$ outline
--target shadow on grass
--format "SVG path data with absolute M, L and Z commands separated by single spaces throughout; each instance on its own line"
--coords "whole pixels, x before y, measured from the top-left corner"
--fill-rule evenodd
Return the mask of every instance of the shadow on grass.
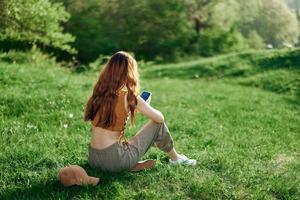
M 266 57 L 258 60 L 257 66 L 260 68 L 265 69 L 283 69 L 281 68 L 288 69 L 293 69 L 300 70 L 300 51 L 298 48 L 297 50 L 291 51 L 284 53 L 276 53 L 271 57 Z
M 300 105 L 300 93 L 298 94 L 297 95 L 293 97 L 289 97 L 285 98 L 286 102 L 287 102 L 291 105 L 296 109 L 299 109 Z
M 120 185 L 125 185 L 137 179 L 136 173 L 149 173 L 150 171 L 154 172 L 156 170 L 154 169 L 138 172 L 130 172 L 126 171 L 118 173 L 111 173 L 107 172 L 97 171 L 91 168 L 88 163 L 83 164 L 79 165 L 84 168 L 90 176 L 100 177 L 100 184 L 97 186 L 77 186 L 65 187 L 57 180 L 55 176 L 45 182 L 41 182 L 30 187 L 19 188 L 9 192 L 3 195 L 1 199 L 64 199 L 71 199 L 81 197 L 85 195 L 91 196 L 97 199 L 109 199 L 113 196 L 118 193 Z

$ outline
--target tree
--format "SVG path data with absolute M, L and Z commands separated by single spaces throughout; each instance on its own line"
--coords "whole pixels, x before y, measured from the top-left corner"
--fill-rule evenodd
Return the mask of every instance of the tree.
M 194 29 L 196 34 L 191 41 L 191 48 L 188 49 L 192 52 L 196 52 L 202 55 L 208 56 L 213 55 L 219 53 L 231 51 L 244 48 L 244 37 L 240 34 L 236 25 L 239 19 L 239 4 L 234 0 L 223 1 L 221 0 L 183 0 L 183 4 L 185 5 L 186 11 L 188 14 L 188 20 L 194 24 Z
M 221 30 L 225 30 L 229 31 L 234 25 L 239 18 L 238 14 L 239 4 L 234 0 L 223 1 L 221 0 L 183 0 L 183 3 L 186 9 L 188 15 L 188 19 L 194 23 L 194 27 L 197 34 L 199 34 L 202 30 L 212 28 L 216 28 Z
M 284 2 L 280 0 L 262 0 L 262 5 L 260 14 L 261 20 L 256 20 L 258 31 L 265 39 L 269 43 L 273 44 L 275 46 L 281 46 L 283 42 L 287 42 L 293 44 L 297 43 L 298 39 L 299 31 L 298 22 L 296 17 L 294 13 L 292 13 Z
M 157 57 L 169 58 L 173 57 L 179 52 L 187 46 L 193 30 L 187 19 L 181 0 L 145 0 L 141 1 L 137 0 L 113 0 L 109 1 L 97 0 L 90 0 L 83 2 L 80 0 L 74 0 L 66 9 L 73 15 L 65 27 L 77 38 L 73 46 L 79 50 L 78 58 L 83 61 L 87 62 L 96 59 L 99 54 L 109 55 L 119 50 L 124 50 L 134 52 L 139 59 L 154 59 Z
M 251 31 L 255 30 L 259 36 L 261 36 L 266 43 L 269 43 L 276 47 L 280 47 L 285 42 L 292 44 L 297 43 L 299 34 L 299 22 L 298 22 L 295 14 L 289 9 L 284 1 L 280 0 L 256 0 L 248 1 L 238 0 L 241 6 L 240 13 L 241 16 L 239 24 L 240 29 L 244 35 L 248 36 Z
M 66 22 L 69 18 L 69 14 L 65 10 L 63 6 L 59 3 L 51 3 L 47 0 L 1 0 L 0 4 L 2 9 L 0 13 L 1 21 L 0 28 L 0 42 L 5 40 L 25 42 L 32 45 L 37 44 L 43 47 L 51 47 L 66 51 L 70 53 L 74 53 L 76 51 L 70 47 L 70 43 L 74 41 L 74 39 L 71 35 L 67 33 L 63 33 L 63 27 L 59 24 Z
M 296 13 L 297 18 L 299 22 L 299 25 L 298 26 L 300 31 L 300 1 L 298 0 L 286 0 L 291 9 Z M 298 46 L 300 46 L 300 35 L 299 33 L 298 42 Z
M 196 32 L 198 36 L 200 32 L 203 28 L 208 28 L 209 24 L 208 26 L 207 18 L 211 15 L 210 10 L 211 9 L 204 9 L 209 7 L 217 2 L 217 0 L 183 0 L 183 4 L 185 7 L 186 12 L 187 14 L 188 20 L 192 22 L 193 23 L 195 32 Z
M 298 0 L 286 0 L 287 3 L 290 8 L 296 12 L 297 18 L 299 22 L 300 20 L 300 1 Z

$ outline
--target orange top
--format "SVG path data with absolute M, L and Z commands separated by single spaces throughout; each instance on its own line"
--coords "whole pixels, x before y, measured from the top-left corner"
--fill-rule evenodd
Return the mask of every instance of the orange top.
M 106 129 L 114 131 L 121 131 L 120 138 L 119 136 L 119 141 L 123 138 L 126 140 L 124 137 L 124 133 L 127 120 L 129 116 L 129 110 L 128 113 L 125 107 L 125 94 L 128 92 L 126 87 L 124 87 L 120 89 L 117 94 L 118 96 L 117 102 L 115 110 L 116 118 L 116 122 L 114 126 L 112 126 L 112 125 L 104 129 Z M 93 125 L 99 127 L 101 126 L 98 126 L 99 118 L 99 113 L 98 111 L 92 122 Z

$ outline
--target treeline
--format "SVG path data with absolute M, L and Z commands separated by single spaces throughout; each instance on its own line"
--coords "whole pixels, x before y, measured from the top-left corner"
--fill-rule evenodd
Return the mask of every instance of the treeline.
M 299 45 L 299 5 L 297 1 L 287 0 L 288 4 L 282 0 L 191 0 L 88 0 L 84 1 L 80 0 L 0 0 L 0 47 L 3 52 L 12 49 L 26 49 L 37 46 L 47 52 L 53 53 L 61 59 L 68 59 L 75 57 L 82 62 L 91 62 L 101 55 L 109 55 L 119 50 L 126 50 L 134 53 L 138 59 L 153 60 L 170 60 L 183 55 L 197 55 L 208 56 L 220 53 L 250 48 L 259 49 L 269 47 L 279 48 L 284 47 L 290 47 Z

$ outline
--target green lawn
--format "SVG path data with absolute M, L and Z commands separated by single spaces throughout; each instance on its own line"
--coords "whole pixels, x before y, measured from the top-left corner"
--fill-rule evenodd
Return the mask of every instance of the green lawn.
M 300 50 L 283 51 L 264 51 L 222 55 L 214 58 L 205 58 L 177 64 L 152 65 L 144 64 L 140 66 L 142 88 L 153 93 L 151 104 L 163 112 L 167 124 L 173 136 L 178 151 L 198 160 L 197 167 L 169 166 L 167 156 L 153 147 L 144 157 L 157 159 L 157 166 L 153 169 L 136 173 L 125 172 L 118 174 L 112 174 L 94 171 L 87 165 L 87 147 L 90 136 L 90 124 L 83 122 L 82 117 L 84 105 L 98 76 L 98 72 L 86 71 L 80 73 L 48 63 L 41 64 L 13 63 L 4 60 L 0 62 L 0 149 L 0 199 L 300 199 Z M 96 187 L 78 187 L 64 188 L 56 179 L 58 169 L 69 164 L 79 164 L 91 175 L 100 177 L 102 183 Z M 127 136 L 132 136 L 147 120 L 139 114 L 136 128 L 128 129 Z

